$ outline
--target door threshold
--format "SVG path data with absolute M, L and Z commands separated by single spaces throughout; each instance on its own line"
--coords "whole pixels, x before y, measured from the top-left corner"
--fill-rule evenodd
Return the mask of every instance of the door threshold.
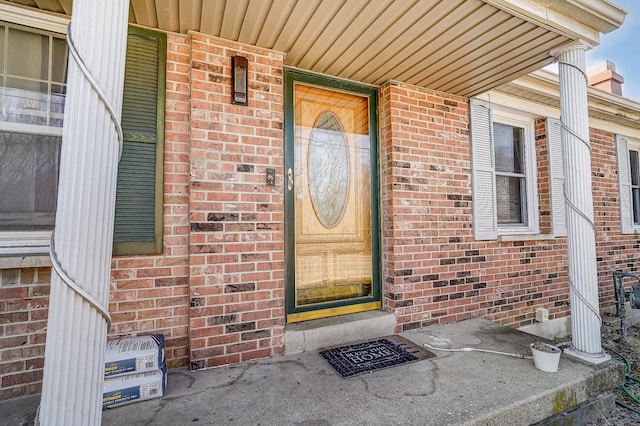
M 395 314 L 389 312 L 376 310 L 313 320 L 286 325 L 284 341 L 285 345 L 285 354 L 293 354 L 325 347 L 386 336 L 394 333 L 396 324 Z
M 365 311 L 379 310 L 381 307 L 381 301 L 376 302 L 362 303 L 358 304 L 322 309 L 290 314 L 287 315 L 287 323 L 293 323 L 318 319 L 330 317 L 334 317 L 348 314 L 352 314 Z

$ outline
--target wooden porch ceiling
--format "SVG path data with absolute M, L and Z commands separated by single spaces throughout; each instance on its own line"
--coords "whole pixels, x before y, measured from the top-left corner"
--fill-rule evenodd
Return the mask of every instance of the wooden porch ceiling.
M 597 44 L 599 34 L 617 28 L 626 15 L 623 11 L 603 0 L 571 0 L 563 3 L 563 10 L 544 0 L 218 0 L 131 0 L 129 19 L 131 23 L 172 32 L 195 31 L 222 38 L 286 53 L 285 65 L 374 85 L 390 80 L 396 80 L 468 97 L 484 92 L 529 73 L 553 62 L 550 51 L 578 38 Z M 72 12 L 72 0 L 11 0 L 12 3 L 68 15 Z

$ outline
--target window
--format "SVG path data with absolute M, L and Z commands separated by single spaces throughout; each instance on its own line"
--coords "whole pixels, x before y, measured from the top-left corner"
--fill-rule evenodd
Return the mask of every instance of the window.
M 475 238 L 479 240 L 497 239 L 499 235 L 510 235 L 538 233 L 535 154 L 535 142 L 533 132 L 533 118 L 514 111 L 491 106 L 487 101 L 471 100 L 471 121 L 474 227 Z
M 44 254 L 48 252 L 49 237 L 55 222 L 56 201 L 67 71 L 67 46 L 64 35 L 32 29 L 0 20 L 0 254 L 20 255 Z M 166 35 L 137 28 L 131 28 L 129 34 L 124 90 L 122 123 L 125 140 L 119 171 L 116 199 L 116 221 L 114 233 L 114 254 L 160 253 L 162 249 L 162 192 Z
M 62 130 L 62 123 L 66 86 L 66 41 L 51 34 L 31 32 L 21 27 L 0 23 L 0 202 L 0 229 L 7 231 L 39 231 L 49 229 L 53 226 L 56 205 L 58 172 Z
M 497 204 L 497 226 L 520 225 L 527 225 L 527 218 L 526 181 L 524 159 L 524 128 L 493 122 L 495 172 Z
M 616 135 L 616 146 L 618 170 L 620 207 L 621 233 L 640 233 L 640 141 L 635 140 L 621 135 Z

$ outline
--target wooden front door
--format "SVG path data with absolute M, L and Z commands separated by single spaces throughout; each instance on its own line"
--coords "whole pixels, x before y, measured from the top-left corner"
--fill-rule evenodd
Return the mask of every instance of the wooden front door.
M 372 88 L 319 86 L 318 82 L 330 83 L 321 78 L 304 79 L 299 73 L 287 73 L 288 89 L 293 92 L 287 98 L 292 103 L 288 105 L 287 126 L 286 198 L 287 206 L 287 265 L 288 269 L 287 318 L 290 322 L 380 308 L 378 251 L 377 186 L 375 121 L 375 92 Z M 352 90 L 365 89 L 365 93 Z

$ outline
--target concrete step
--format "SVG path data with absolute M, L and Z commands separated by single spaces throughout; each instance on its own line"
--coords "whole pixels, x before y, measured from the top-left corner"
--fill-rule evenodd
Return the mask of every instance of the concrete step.
M 589 424 L 583 420 L 590 417 L 607 415 L 615 406 L 610 392 L 624 381 L 625 366 L 619 361 L 609 361 L 596 365 L 590 364 L 565 354 L 561 355 L 559 370 L 553 374 L 536 370 L 532 360 L 472 351 L 452 352 L 432 350 L 439 358 L 433 361 L 438 367 L 440 374 L 436 379 L 442 392 L 437 392 L 440 402 L 449 405 L 450 412 L 457 413 L 463 420 L 458 424 L 490 426 L 537 424 L 544 425 Z M 531 355 L 529 346 L 532 342 L 545 339 L 478 318 L 461 322 L 435 326 L 400 334 L 420 345 L 427 344 L 437 347 L 450 348 L 472 347 L 512 354 Z M 572 419 L 580 420 L 571 424 Z
M 383 311 L 368 311 L 358 313 L 291 324 L 287 325 L 285 331 L 285 355 L 294 354 L 325 347 L 390 335 L 394 333 L 396 323 L 394 314 Z

